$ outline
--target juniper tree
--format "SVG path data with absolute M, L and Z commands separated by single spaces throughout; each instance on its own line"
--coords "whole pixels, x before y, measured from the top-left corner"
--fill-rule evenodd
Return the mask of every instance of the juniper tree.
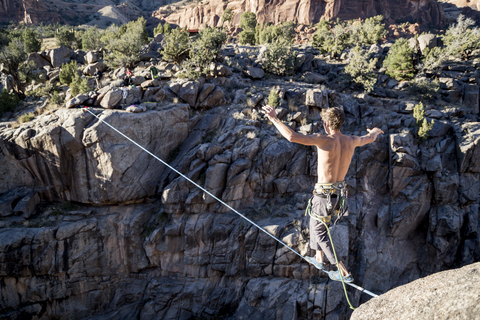
M 22 36 L 23 39 L 24 49 L 26 53 L 38 52 L 41 48 L 41 41 L 38 39 L 39 37 L 35 31 L 34 31 L 30 28 L 25 28 L 25 29 Z
M 163 51 L 162 51 L 164 59 L 171 60 L 175 63 L 179 64 L 188 54 L 190 47 L 188 31 L 177 28 L 166 34 L 165 35 L 164 42 Z
M 227 37 L 224 29 L 219 29 L 206 27 L 200 30 L 197 39 L 191 43 L 189 51 L 189 67 L 195 70 L 190 70 L 192 75 L 198 76 L 201 74 L 208 74 L 210 70 L 209 68 L 211 62 L 219 59 L 219 51 L 222 44 L 225 43 Z M 194 72 L 198 67 L 199 71 Z
M 377 80 L 377 77 L 374 71 L 377 59 L 369 59 L 369 53 L 363 51 L 358 45 L 350 51 L 349 56 L 349 63 L 345 68 L 345 72 L 350 75 L 355 83 L 363 85 L 364 89 L 367 93 L 373 90 L 375 84 Z
M 135 21 L 131 21 L 127 24 L 120 27 L 112 26 L 106 30 L 101 40 L 105 42 L 106 48 L 109 52 L 104 56 L 107 63 L 114 67 L 124 66 L 125 67 L 133 67 L 140 59 L 140 55 L 142 47 L 144 44 L 148 43 L 148 34 L 146 30 L 146 22 L 145 18 L 141 17 Z
M 241 16 L 239 26 L 242 30 L 239 35 L 239 40 L 240 44 L 247 44 L 254 45 L 256 42 L 255 36 L 256 28 L 257 23 L 255 14 L 251 12 L 244 12 Z
M 390 48 L 389 52 L 383 63 L 383 67 L 387 69 L 386 73 L 392 77 L 398 80 L 407 79 L 413 77 L 415 71 L 414 67 L 413 60 L 414 49 L 410 47 L 407 39 L 403 38 L 398 38 L 395 42 Z

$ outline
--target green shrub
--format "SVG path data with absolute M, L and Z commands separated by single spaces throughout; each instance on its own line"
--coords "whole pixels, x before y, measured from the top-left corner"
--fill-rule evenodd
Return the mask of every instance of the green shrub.
M 26 53 L 38 52 L 41 48 L 41 41 L 37 38 L 39 38 L 37 34 L 30 28 L 25 28 L 25 29 L 22 36 L 23 40 L 24 48 Z
M 233 18 L 233 13 L 231 9 L 230 8 L 226 8 L 222 14 L 222 19 L 223 23 L 228 22 L 230 23 Z
M 63 100 L 60 96 L 57 91 L 53 91 L 53 92 L 50 97 L 49 102 L 54 105 L 58 106 L 62 104 L 63 102 Z
M 165 44 L 163 48 L 163 58 L 166 60 L 170 60 L 178 64 L 188 55 L 190 45 L 188 31 L 177 28 L 166 34 L 164 40 Z
M 103 47 L 104 45 L 101 40 L 102 34 L 99 29 L 95 28 L 96 27 L 91 27 L 86 30 L 83 34 L 81 39 L 82 43 L 82 47 L 84 51 L 85 50 L 90 51 L 99 49 Z
M 239 26 L 242 30 L 239 35 L 239 40 L 240 44 L 244 45 L 247 44 L 254 45 L 256 42 L 256 35 L 255 37 L 256 31 L 256 27 L 257 23 L 255 14 L 251 12 L 244 12 L 241 16 Z
M 350 33 L 347 24 L 337 19 L 337 22 L 334 24 L 326 21 L 322 18 L 317 27 L 317 31 L 313 39 L 313 46 L 317 47 L 322 53 L 330 53 L 333 55 L 338 55 L 345 49 L 349 46 L 350 37 Z
M 34 65 L 33 62 L 26 64 L 24 63 L 27 58 L 27 55 L 24 49 L 23 41 L 18 38 L 14 38 L 8 45 L 1 48 L 0 51 L 0 64 L 2 67 L 2 73 L 4 74 L 11 75 L 14 85 L 14 90 L 20 99 L 23 99 L 25 97 L 24 88 L 25 82 L 28 78 L 29 74 L 33 71 L 32 66 Z
M 387 34 L 384 24 L 381 23 L 384 18 L 380 15 L 377 16 L 368 18 L 363 22 L 359 21 L 342 22 L 338 18 L 336 22 L 329 22 L 322 18 L 317 26 L 317 30 L 314 36 L 312 45 L 316 47 L 323 53 L 330 53 L 334 55 L 339 55 L 345 48 L 352 47 L 359 45 L 369 45 L 377 43 Z
M 350 75 L 355 83 L 363 85 L 364 89 L 367 93 L 373 90 L 375 84 L 377 80 L 377 77 L 374 71 L 377 60 L 376 58 L 369 61 L 369 53 L 363 51 L 358 45 L 350 51 L 349 56 L 349 63 L 345 68 L 345 72 Z
M 265 53 L 265 59 L 264 68 L 266 72 L 282 76 L 283 75 L 290 75 L 294 74 L 296 65 L 296 53 L 293 49 L 291 44 L 284 39 L 280 39 L 279 41 L 269 44 L 266 52 Z
M 107 29 L 104 35 L 101 39 L 105 43 L 108 53 L 104 56 L 107 63 L 113 67 L 121 67 L 121 66 L 129 68 L 133 67 L 140 59 L 140 55 L 142 47 L 144 44 L 148 43 L 148 34 L 146 30 L 146 22 L 145 18 L 141 17 L 135 21 L 131 21 L 127 24 L 120 27 L 112 26 Z
M 277 92 L 276 88 L 272 88 L 269 94 L 268 99 L 268 105 L 269 105 L 274 108 L 278 106 L 279 104 L 279 96 Z
M 59 75 L 59 79 L 62 84 L 69 85 L 72 81 L 74 77 L 77 73 L 77 62 L 75 61 L 71 61 L 70 63 L 66 63 L 62 65 Z
M 294 26 L 293 22 L 289 21 L 287 22 L 282 22 L 280 26 L 278 27 L 279 31 L 279 36 L 288 41 L 289 42 L 293 43 L 294 37 L 295 35 Z
M 10 93 L 5 89 L 3 89 L 0 93 L 0 114 L 2 114 L 5 112 L 14 111 L 20 101 L 19 97 L 14 93 Z
M 57 45 L 60 46 L 65 46 L 71 49 L 72 47 L 72 42 L 75 41 L 75 36 L 73 32 L 66 27 L 63 27 L 55 36 Z
M 360 28 L 358 28 L 353 33 L 351 38 L 355 42 L 351 44 L 354 45 L 361 44 L 366 45 L 370 45 L 378 43 L 387 33 L 386 28 L 385 30 L 385 25 L 381 23 L 383 20 L 383 15 L 378 15 L 373 17 L 367 18 L 364 22 L 360 24 Z
M 256 43 L 261 44 L 272 43 L 279 40 L 280 38 L 285 40 L 293 44 L 294 32 L 293 22 L 285 22 L 278 26 L 277 26 L 266 23 L 262 25 L 257 25 L 256 30 Z
M 413 77 L 414 73 L 413 58 L 414 49 L 410 47 L 407 39 L 403 38 L 398 38 L 395 42 L 391 47 L 388 54 L 383 63 L 383 67 L 387 69 L 386 73 L 395 79 L 400 80 L 407 79 Z
M 419 103 L 414 106 L 413 115 L 415 119 L 415 125 L 417 129 L 417 133 L 420 140 L 426 140 L 428 136 L 428 132 L 432 129 L 434 124 L 434 120 L 433 119 L 430 123 L 430 125 L 425 117 L 425 112 L 424 107 L 422 102 Z
M 239 33 L 239 43 L 242 45 L 254 45 L 256 41 L 255 38 L 255 31 L 253 30 L 248 30 L 250 31 L 244 30 Z
M 162 34 L 164 33 L 164 29 L 162 24 L 160 23 L 159 23 L 156 28 L 155 28 L 153 33 L 154 35 L 154 36 L 158 34 Z
M 211 62 L 219 58 L 219 50 L 222 44 L 225 43 L 227 37 L 225 32 L 223 29 L 219 29 L 206 27 L 206 28 L 200 30 L 197 39 L 191 43 L 189 54 L 190 56 L 189 63 L 190 61 L 190 68 L 195 69 L 199 68 L 201 74 L 208 74 L 210 70 L 209 68 Z M 198 76 L 199 74 L 195 75 Z
M 256 15 L 252 12 L 244 12 L 241 16 L 240 18 L 239 27 L 243 29 L 244 30 L 255 30 L 255 28 L 257 24 Z
M 85 93 L 91 90 L 91 89 L 88 85 L 88 81 L 86 78 L 82 78 L 77 74 L 79 73 L 75 73 L 75 74 L 69 87 L 70 87 L 73 98 L 74 97 L 79 94 L 84 93 Z
M 409 89 L 409 93 L 414 96 L 420 100 L 425 101 L 429 101 L 433 102 L 440 87 L 438 80 L 430 80 L 423 78 L 413 80 L 411 83 Z
M 23 114 L 19 117 L 18 121 L 21 123 L 22 123 L 28 122 L 34 119 L 34 115 L 33 112 L 31 112 Z
M 443 41 L 446 46 L 447 50 L 452 55 L 460 55 L 463 59 L 468 59 L 474 49 L 480 48 L 480 30 L 478 27 L 470 28 L 475 25 L 475 21 L 470 18 L 466 18 L 462 15 L 459 15 L 457 19 L 457 24 L 453 25 L 447 29 Z
M 172 28 L 170 24 L 169 23 L 165 23 L 163 27 L 163 33 L 165 34 L 169 34 L 172 30 Z
M 423 55 L 422 63 L 419 67 L 420 70 L 424 70 L 435 71 L 439 69 L 448 58 L 451 54 L 447 50 L 439 47 L 435 47 L 431 49 L 430 48 L 426 48 Z
M 312 45 L 317 48 L 323 53 L 329 52 L 325 49 L 324 44 L 325 44 L 329 41 L 332 36 L 330 29 L 330 22 L 326 21 L 323 17 L 319 23 L 318 23 L 316 32 L 314 35 Z

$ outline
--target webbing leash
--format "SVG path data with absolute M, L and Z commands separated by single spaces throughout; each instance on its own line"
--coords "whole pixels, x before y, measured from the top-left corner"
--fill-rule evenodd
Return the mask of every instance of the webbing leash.
M 242 214 L 220 199 L 202 187 L 170 165 L 142 146 L 130 138 L 108 123 L 103 120 L 91 111 L 85 105 L 84 111 L 87 111 L 101 122 L 105 124 L 119 134 L 163 164 L 207 194 L 246 220 L 266 234 L 284 246 L 304 260 L 308 262 L 305 257 L 290 247 L 285 243 L 279 239 L 274 236 L 266 230 Z M 363 288 L 352 283 L 346 283 L 356 289 L 369 295 L 373 297 L 377 297 L 377 295 Z M 327 271 L 321 270 L 325 272 Z M 333 248 L 333 242 L 332 245 Z

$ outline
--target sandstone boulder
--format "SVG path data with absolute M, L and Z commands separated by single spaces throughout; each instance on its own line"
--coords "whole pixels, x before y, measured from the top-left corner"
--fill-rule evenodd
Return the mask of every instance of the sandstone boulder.
M 351 320 L 369 319 L 376 320 L 413 319 L 417 318 L 430 319 L 473 319 L 477 318 L 480 311 L 480 306 L 478 303 L 478 289 L 475 284 L 480 281 L 480 262 L 458 269 L 440 272 L 423 278 L 394 289 L 386 293 L 363 304 L 353 312 Z
M 107 70 L 107 65 L 103 62 L 96 62 L 92 64 L 90 64 L 84 69 L 83 73 L 86 75 L 93 76 L 97 69 L 102 72 L 103 72 Z
M 77 106 L 83 103 L 89 99 L 90 98 L 88 95 L 84 94 L 80 94 L 75 97 L 67 101 L 65 107 L 68 108 L 72 108 Z
M 431 49 L 437 46 L 437 39 L 436 35 L 432 34 L 423 34 L 418 37 L 418 41 L 419 47 L 421 52 L 424 53 L 425 49 L 427 48 Z
M 98 62 L 98 57 L 96 53 L 90 51 L 86 53 L 85 58 L 86 61 L 88 65 Z
M 263 69 L 255 67 L 248 67 L 243 70 L 244 74 L 253 79 L 261 79 L 263 78 L 265 73 L 264 73 Z
M 193 106 L 194 108 L 197 97 L 199 89 L 199 83 L 195 81 L 187 81 L 181 85 L 177 94 L 179 98 L 183 100 L 184 102 L 189 104 L 192 108 Z
M 43 68 L 45 66 L 50 65 L 49 61 L 48 61 L 41 56 L 40 54 L 36 53 L 32 53 L 28 55 L 27 61 L 33 61 L 37 69 Z
M 303 74 L 303 78 L 305 82 L 315 84 L 320 84 L 325 82 L 329 79 L 327 77 L 317 73 L 313 72 L 306 72 Z
M 224 95 L 225 97 L 223 90 L 219 87 L 217 86 L 205 99 L 205 100 L 200 103 L 198 107 L 204 108 L 208 107 L 211 108 L 219 106 L 224 104 L 225 102 Z
M 103 108 L 108 109 L 112 109 L 116 107 L 121 101 L 123 96 L 123 94 L 122 90 L 117 89 L 113 89 L 113 90 L 107 92 L 101 101 L 100 104 Z
M 305 104 L 308 106 L 312 106 L 322 108 L 328 108 L 329 105 L 328 100 L 328 93 L 319 89 L 308 89 L 305 96 Z
M 63 46 L 58 47 L 58 48 L 50 50 L 49 55 L 51 64 L 54 68 L 58 68 L 62 66 L 62 64 L 70 62 L 70 54 L 71 50 L 68 48 L 64 46 Z
M 134 105 L 127 107 L 126 111 L 129 112 L 134 113 L 138 113 L 145 112 L 147 108 L 139 106 L 132 106 Z

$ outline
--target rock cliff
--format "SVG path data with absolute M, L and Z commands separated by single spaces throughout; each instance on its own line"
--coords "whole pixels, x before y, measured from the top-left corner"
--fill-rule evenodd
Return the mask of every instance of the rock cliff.
M 436 1 L 430 0 L 413 1 L 409 0 L 394 1 L 374 0 L 286 0 L 264 1 L 235 1 L 225 2 L 221 0 L 212 0 L 186 6 L 182 9 L 177 9 L 172 15 L 162 7 L 152 14 L 154 16 L 180 26 L 195 29 L 204 25 L 213 26 L 221 26 L 223 22 L 221 18 L 223 12 L 227 7 L 234 12 L 233 25 L 238 25 L 242 12 L 252 12 L 256 14 L 258 23 L 271 23 L 278 24 L 284 21 L 292 21 L 299 24 L 305 24 L 318 23 L 322 17 L 329 21 L 338 18 L 344 20 L 363 19 L 377 15 L 382 15 L 392 23 L 400 21 L 418 22 L 423 25 L 442 26 L 445 22 L 445 18 L 442 5 Z

